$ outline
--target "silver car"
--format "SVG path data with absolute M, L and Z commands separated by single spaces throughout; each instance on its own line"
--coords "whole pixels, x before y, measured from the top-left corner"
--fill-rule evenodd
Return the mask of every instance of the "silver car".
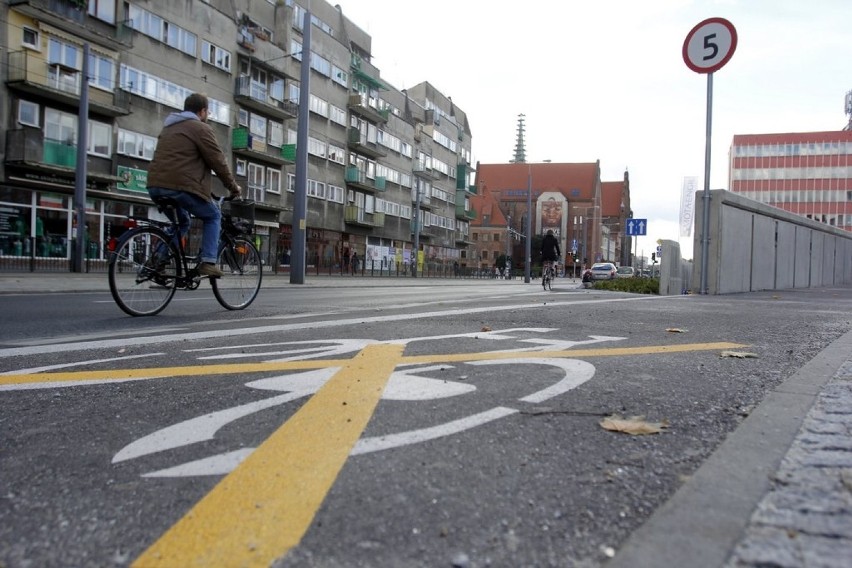
M 617 268 L 613 263 L 605 262 L 600 263 L 596 263 L 592 265 L 591 270 L 594 280 L 611 280 L 617 278 Z

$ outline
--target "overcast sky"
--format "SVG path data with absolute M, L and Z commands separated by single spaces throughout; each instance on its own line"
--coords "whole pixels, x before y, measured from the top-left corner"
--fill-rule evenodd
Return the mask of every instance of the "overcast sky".
M 704 173 L 707 76 L 690 71 L 682 59 L 682 45 L 693 26 L 710 17 L 727 18 L 736 28 L 739 43 L 731 60 L 713 75 L 713 109 L 710 188 L 727 188 L 728 151 L 734 134 L 841 130 L 848 120 L 844 113 L 844 94 L 851 89 L 852 3 L 847 0 L 600 0 L 595 2 L 568 0 L 527 0 L 521 3 L 502 3 L 484 0 L 432 0 L 416 3 L 399 0 L 338 0 L 344 14 L 373 37 L 373 61 L 384 79 L 400 90 L 427 80 L 467 113 L 472 130 L 474 162 L 505 163 L 513 158 L 518 114 L 526 114 L 526 161 L 591 162 L 600 159 L 603 181 L 620 181 L 626 168 L 630 173 L 634 218 L 648 218 L 648 236 L 639 239 L 639 250 L 648 256 L 660 238 L 680 241 L 685 258 L 692 258 L 692 238 L 678 236 L 682 178 L 695 175 L 702 190 Z

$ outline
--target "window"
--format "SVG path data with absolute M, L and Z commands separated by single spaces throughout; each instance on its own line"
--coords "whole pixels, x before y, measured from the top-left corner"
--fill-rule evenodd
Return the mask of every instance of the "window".
M 325 185 L 324 183 L 309 179 L 307 182 L 307 196 L 323 199 L 325 198 Z
M 231 56 L 230 52 L 207 41 L 202 41 L 202 60 L 207 63 L 215 66 L 223 70 L 230 72 L 231 65 L 230 60 Z
M 282 123 L 274 121 L 269 121 L 269 133 L 268 144 L 275 147 L 280 147 L 283 145 L 284 137 L 284 128 Z
M 236 161 L 235 176 L 245 176 L 247 168 L 247 161 L 243 159 L 237 159 Z
M 45 125 L 44 132 L 45 140 L 64 143 L 68 145 L 72 145 L 76 144 L 77 136 L 77 116 L 75 115 L 64 113 L 54 109 L 47 108 L 45 111 Z
M 327 200 L 337 203 L 344 203 L 344 189 L 341 187 L 332 185 L 328 185 L 326 195 Z
M 30 48 L 36 50 L 40 50 L 39 32 L 35 29 L 24 26 L 22 29 L 22 46 Z
M 87 151 L 91 154 L 110 158 L 111 152 L 112 132 L 111 125 L 94 121 L 89 121 L 88 146 Z
M 68 68 L 75 69 L 79 69 L 80 59 L 80 49 L 75 45 L 66 43 L 54 38 L 50 38 L 48 44 L 48 63 L 61 65 Z
M 348 73 L 347 71 L 336 66 L 332 64 L 332 73 L 331 77 L 334 82 L 340 85 L 345 88 L 348 88 Z
M 30 101 L 20 100 L 18 103 L 18 124 L 36 127 L 40 127 L 39 114 L 39 105 Z
M 261 165 L 249 163 L 247 180 L 248 190 L 246 197 L 247 199 L 251 199 L 257 202 L 263 202 L 265 198 L 265 175 L 266 169 Z
M 281 169 L 267 168 L 267 191 L 271 193 L 277 194 L 281 193 Z
M 110 58 L 94 53 L 90 52 L 89 61 L 89 84 L 96 87 L 109 91 L 114 90 L 115 64 Z
M 116 0 L 88 0 L 88 14 L 94 17 L 110 23 L 115 23 Z
M 157 138 L 132 131 L 120 129 L 118 133 L 118 142 L 116 152 L 120 154 L 148 160 L 152 159 L 156 146 Z
M 329 160 L 342 165 L 345 165 L 345 160 L 346 152 L 344 148 L 337 146 L 333 144 L 329 143 L 328 148 L 328 158 Z
M 180 50 L 195 57 L 196 53 L 197 37 L 192 33 L 176 25 L 169 22 L 164 22 L 164 41 L 170 46 Z
M 347 115 L 346 111 L 330 103 L 329 108 L 329 117 L 331 121 L 342 126 L 347 126 Z
M 250 131 L 253 137 L 255 137 L 265 142 L 267 134 L 267 119 L 263 116 L 252 113 L 250 119 Z

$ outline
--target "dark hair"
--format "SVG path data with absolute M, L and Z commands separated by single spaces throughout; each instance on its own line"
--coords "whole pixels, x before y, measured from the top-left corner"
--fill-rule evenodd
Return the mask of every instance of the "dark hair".
M 186 97 L 184 104 L 184 111 L 188 111 L 196 113 L 208 108 L 208 99 L 206 95 L 199 93 L 193 93 Z
M 555 236 L 554 233 L 554 231 L 549 229 L 546 234 L 548 236 Z

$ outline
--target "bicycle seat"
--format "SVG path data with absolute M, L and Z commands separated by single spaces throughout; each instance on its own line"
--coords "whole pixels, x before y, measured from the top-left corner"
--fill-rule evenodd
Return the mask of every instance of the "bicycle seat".
M 160 197 L 153 200 L 156 205 L 161 213 L 166 213 L 164 211 L 178 208 L 179 206 L 177 202 L 174 198 L 170 197 Z

